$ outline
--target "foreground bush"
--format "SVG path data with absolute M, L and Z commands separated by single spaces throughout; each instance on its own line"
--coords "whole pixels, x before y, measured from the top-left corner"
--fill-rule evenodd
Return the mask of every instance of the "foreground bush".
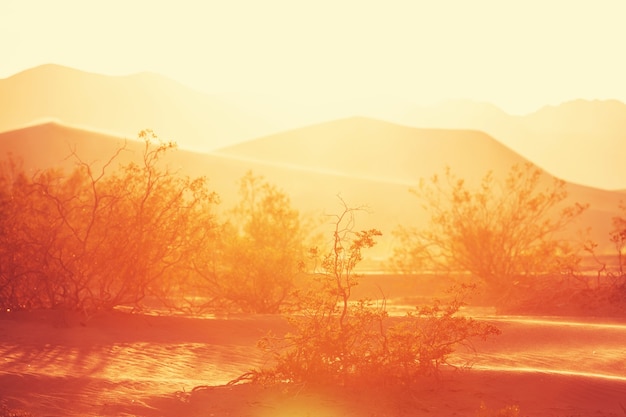
M 226 221 L 221 227 L 214 249 L 198 251 L 194 259 L 195 271 L 202 279 L 197 292 L 214 295 L 225 309 L 252 313 L 271 314 L 279 313 L 290 303 L 296 280 L 302 271 L 306 257 L 305 242 L 307 238 L 307 229 L 299 212 L 292 207 L 289 197 L 282 191 L 259 176 L 255 176 L 251 171 L 240 179 L 239 196 L 239 203 L 230 211 Z
M 441 365 L 448 363 L 449 356 L 461 345 L 470 346 L 473 339 L 487 337 L 499 332 L 491 325 L 458 315 L 466 288 L 455 289 L 456 296 L 448 305 L 436 302 L 431 306 L 420 308 L 400 320 L 388 318 L 384 304 L 377 306 L 363 299 L 353 302 L 350 298 L 352 288 L 359 283 L 354 269 L 362 258 L 361 251 L 374 246 L 376 237 L 381 234 L 377 229 L 353 232 L 354 216 L 357 210 L 344 206 L 343 214 L 337 216 L 334 226 L 332 246 L 320 259 L 321 270 L 312 289 L 300 296 L 300 312 L 287 318 L 293 327 L 293 331 L 283 337 L 269 336 L 261 340 L 260 346 L 273 355 L 274 366 L 250 373 L 245 376 L 255 382 L 273 384 L 285 382 L 318 385 L 338 384 L 342 385 L 365 381 L 408 384 L 417 377 L 438 374 Z
M 509 304 L 500 310 L 508 314 L 527 314 L 581 316 L 626 317 L 626 271 L 625 267 L 626 237 L 626 219 L 620 216 L 612 218 L 613 228 L 609 234 L 609 238 L 615 249 L 615 255 L 596 253 L 597 243 L 590 241 L 585 242 L 584 249 L 587 253 L 586 265 L 578 268 L 569 270 L 566 274 L 542 276 L 535 277 L 531 285 L 518 286 L 516 302 Z M 626 211 L 626 207 L 620 206 L 621 210 Z
M 568 204 L 565 182 L 551 177 L 531 165 L 514 165 L 505 178 L 499 180 L 491 173 L 486 174 L 478 185 L 473 185 L 457 177 L 448 169 L 443 177 L 435 176 L 429 181 L 422 181 L 419 188 L 413 190 L 430 217 L 427 227 L 422 229 L 400 226 L 396 232 L 400 244 L 395 250 L 393 262 L 401 272 L 418 272 L 425 269 L 445 272 L 467 272 L 487 288 L 493 304 L 500 309 L 518 301 L 519 287 L 533 287 L 538 276 L 559 276 L 577 268 L 579 263 L 578 248 L 573 245 L 568 235 L 571 227 L 588 206 L 580 203 Z
M 57 169 L 47 169 L 30 176 L 16 164 L 9 162 L 0 173 L 0 308 L 14 310 L 52 309 L 78 311 L 88 314 L 122 305 L 136 306 L 148 295 L 164 299 L 180 291 L 189 274 L 191 256 L 206 247 L 216 228 L 213 212 L 217 199 L 215 194 L 209 191 L 205 177 L 193 178 L 170 171 L 163 157 L 176 145 L 157 141 L 151 131 L 140 133 L 143 144 L 140 160 L 116 167 L 127 146 L 122 146 L 107 160 L 98 166 L 84 162 L 76 153 L 71 154 L 77 166 L 69 174 Z

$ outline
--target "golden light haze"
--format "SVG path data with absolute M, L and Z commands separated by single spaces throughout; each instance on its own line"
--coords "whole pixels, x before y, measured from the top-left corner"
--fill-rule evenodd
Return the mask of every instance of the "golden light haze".
M 587 2 L 551 1 L 499 1 L 495 0 L 461 1 L 282 1 L 183 1 L 155 2 L 145 0 L 88 2 L 77 0 L 4 0 L 0 5 L 0 77 L 7 77 L 24 69 L 46 63 L 55 63 L 103 74 L 121 75 L 145 71 L 157 72 L 208 93 L 253 94 L 318 105 L 371 97 L 391 97 L 426 105 L 447 99 L 464 98 L 491 102 L 511 113 L 528 113 L 542 106 L 578 98 L 626 100 L 626 84 L 621 80 L 626 68 L 621 52 L 626 34 L 623 18 L 626 14 L 626 3 L 616 0 Z

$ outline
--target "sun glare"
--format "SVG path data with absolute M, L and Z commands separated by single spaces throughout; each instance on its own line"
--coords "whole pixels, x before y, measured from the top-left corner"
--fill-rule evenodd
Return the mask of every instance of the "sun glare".
M 486 0 L 470 3 L 455 1 L 429 3 L 398 0 L 376 3 L 322 1 L 307 5 L 272 0 L 262 4 L 242 0 L 226 3 L 184 2 L 178 3 L 127 2 L 113 1 L 97 6 L 90 3 L 68 0 L 53 2 L 33 1 L 6 3 L 0 19 L 5 41 L 5 65 L 0 76 L 7 76 L 40 63 L 53 62 L 101 73 L 118 75 L 149 70 L 168 76 L 208 93 L 241 92 L 264 94 L 321 105 L 359 96 L 395 95 L 423 104 L 454 98 L 465 98 L 492 102 L 513 113 L 530 112 L 545 104 L 556 104 L 577 97 L 626 97 L 626 89 L 620 81 L 625 63 L 614 52 L 625 35 L 620 19 L 622 7 L 619 2 L 567 5 L 568 15 L 562 15 L 564 3 L 531 1 L 516 5 Z
M 0 416 L 250 416 L 254 417 L 491 416 L 613 416 L 626 414 L 626 163 L 626 60 L 624 56 L 626 1 L 378 0 L 170 0 L 0 0 Z

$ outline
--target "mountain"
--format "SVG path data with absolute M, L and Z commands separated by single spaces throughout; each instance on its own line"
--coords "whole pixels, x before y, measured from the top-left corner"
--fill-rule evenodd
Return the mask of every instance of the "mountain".
M 130 143 L 129 151 L 121 154 L 118 162 L 125 163 L 131 161 L 141 150 L 141 143 L 134 141 L 128 141 L 119 137 L 72 127 L 53 122 L 47 122 L 41 124 L 26 127 L 6 132 L 0 133 L 0 161 L 11 158 L 28 173 L 32 175 L 38 171 L 52 167 L 71 169 L 79 162 L 73 155 L 80 157 L 83 162 L 93 165 L 102 166 L 116 150 Z
M 626 104 L 616 100 L 573 100 L 557 106 L 546 106 L 533 113 L 523 117 L 525 123 L 532 131 L 543 132 L 568 133 L 590 135 L 588 134 L 612 135 L 619 131 L 623 132 L 626 127 Z
M 626 149 L 626 105 L 616 100 L 577 100 L 556 106 L 547 106 L 531 114 L 521 116 L 511 115 L 488 103 L 479 103 L 467 100 L 447 101 L 434 106 L 420 106 L 392 97 L 375 97 L 321 104 L 303 104 L 277 100 L 273 98 L 240 94 L 209 95 L 198 92 L 172 80 L 153 73 L 143 73 L 126 76 L 106 76 L 50 64 L 33 68 L 0 80 L 0 132 L 50 120 L 134 139 L 140 130 L 150 128 L 162 138 L 175 141 L 186 149 L 210 151 L 236 143 L 303 126 L 349 116 L 368 116 L 418 128 L 477 130 L 488 134 L 519 154 L 557 176 L 571 182 L 606 189 L 624 189 L 626 185 L 626 165 L 620 160 Z
M 368 256 L 380 259 L 386 259 L 390 253 L 391 231 L 401 215 L 397 209 L 409 208 L 414 199 L 407 191 L 408 187 L 404 185 L 375 182 L 353 176 L 329 174 L 305 167 L 294 169 L 263 161 L 251 162 L 223 155 L 216 155 L 178 149 L 167 154 L 166 161 L 171 169 L 193 176 L 206 176 L 209 181 L 209 187 L 221 196 L 220 210 L 227 210 L 235 205 L 238 197 L 238 180 L 249 171 L 262 176 L 285 191 L 295 207 L 305 214 L 325 221 L 324 213 L 336 213 L 342 208 L 336 194 L 341 194 L 350 205 L 369 205 L 373 214 L 363 214 L 359 220 L 359 226 L 363 228 L 379 227 L 385 231 L 386 237 Z M 77 161 L 71 156 L 73 148 L 81 160 L 98 166 L 107 161 L 122 145 L 127 147 L 120 155 L 119 163 L 110 165 L 113 169 L 132 160 L 139 162 L 143 144 L 135 141 L 126 141 L 118 137 L 66 126 L 58 123 L 46 123 L 0 134 L 0 159 L 10 153 L 28 173 L 33 174 L 40 170 L 52 167 L 70 170 Z M 395 206 L 379 206 L 378 202 L 392 200 L 399 203 Z M 326 227 L 321 231 L 328 232 Z
M 416 187 L 420 179 L 443 173 L 446 167 L 450 167 L 455 175 L 471 184 L 477 184 L 488 171 L 492 171 L 495 177 L 503 179 L 512 165 L 529 163 L 530 161 L 485 133 L 470 130 L 430 129 L 415 128 L 367 118 L 355 117 L 305 127 L 249 141 L 218 150 L 214 154 L 244 161 L 260 163 L 260 161 L 287 168 L 305 169 L 368 180 L 371 184 L 379 183 L 410 188 Z M 610 245 L 606 244 L 612 217 L 618 215 L 619 204 L 624 198 L 623 192 L 605 190 L 574 183 L 567 183 L 568 201 L 572 203 L 590 204 L 591 208 L 582 217 L 579 225 L 591 226 L 594 240 L 600 244 L 603 250 L 609 250 Z M 409 204 L 411 209 L 399 208 L 396 212 L 399 220 L 410 223 L 418 211 L 414 201 L 405 201 L 401 204 Z M 395 204 L 393 198 L 383 198 L 371 193 L 371 198 L 365 200 L 378 210 L 387 211 L 386 204 Z M 547 172 L 546 181 L 552 177 L 551 172 Z
M 576 100 L 557 106 L 548 106 L 522 118 L 528 130 L 533 133 L 527 147 L 532 150 L 536 162 L 559 161 L 559 169 L 562 175 L 573 181 L 584 183 L 599 183 L 610 189 L 621 189 L 626 183 L 626 167 L 623 156 L 626 152 L 626 104 L 615 100 L 600 101 Z
M 626 184 L 626 166 L 621 159 L 626 150 L 626 104 L 615 100 L 576 100 L 556 106 L 547 106 L 533 113 L 522 116 L 510 115 L 489 104 L 466 101 L 450 101 L 431 108 L 415 106 L 396 119 L 399 123 L 419 127 L 459 128 L 480 130 L 494 137 L 528 159 L 543 167 L 552 173 L 571 182 L 589 185 L 607 189 L 623 189 Z
M 392 232 L 399 224 L 421 226 L 427 222 L 427 215 L 409 189 L 418 184 L 419 180 L 441 172 L 447 164 L 461 177 L 470 181 L 479 180 L 490 168 L 498 176 L 504 175 L 512 163 L 525 163 L 525 159 L 485 134 L 478 132 L 435 129 L 418 129 L 365 118 L 350 118 L 306 127 L 241 143 L 209 154 L 180 149 L 167 154 L 167 162 L 170 167 L 193 176 L 207 176 L 210 188 L 218 193 L 222 199 L 221 210 L 227 210 L 237 202 L 237 181 L 249 170 L 264 177 L 287 193 L 295 207 L 305 214 L 328 221 L 324 214 L 334 214 L 341 210 L 338 194 L 351 206 L 362 206 L 368 209 L 357 218 L 357 227 L 365 229 L 375 227 L 384 233 L 378 244 L 366 254 L 370 268 L 380 267 L 377 262 L 388 258 L 393 251 L 394 239 Z M 52 166 L 72 167 L 76 160 L 71 157 L 73 151 L 85 162 L 102 165 L 121 145 L 127 148 L 120 155 L 119 164 L 140 158 L 143 144 L 55 123 L 46 123 L 0 134 L 0 156 L 10 152 L 23 161 L 24 168 L 30 172 Z M 585 213 L 576 229 L 592 228 L 592 238 L 600 244 L 600 250 L 611 253 L 613 249 L 608 237 L 612 217 L 618 214 L 618 206 L 623 194 L 568 183 L 569 202 L 591 203 L 591 209 Z M 327 225 L 318 231 L 329 233 Z
M 484 133 L 466 130 L 419 129 L 363 117 L 353 117 L 309 126 L 241 143 L 215 151 L 216 155 L 225 155 L 250 161 L 263 161 L 288 167 L 301 167 L 342 175 L 350 175 L 377 181 L 402 184 L 409 186 L 416 185 L 419 178 L 432 176 L 450 166 L 463 178 L 478 180 L 488 169 L 504 174 L 512 165 L 529 162 Z
M 621 156 L 626 150 L 626 104 L 616 100 L 576 100 L 556 106 L 547 106 L 529 115 L 510 115 L 492 104 L 465 100 L 451 100 L 428 106 L 419 106 L 413 103 L 392 97 L 373 97 L 350 101 L 326 103 L 323 107 L 298 105 L 293 103 L 277 103 L 267 97 L 248 98 L 230 96 L 229 100 L 250 110 L 260 109 L 264 117 L 285 130 L 301 126 L 355 115 L 380 119 L 403 125 L 419 128 L 477 130 L 488 134 L 527 159 L 543 167 L 555 175 L 574 183 L 611 190 L 623 189 L 626 185 L 626 164 L 621 163 Z
M 44 120 L 57 120 L 64 123 L 135 139 L 138 132 L 144 129 L 151 129 L 164 139 L 176 141 L 191 149 L 210 150 L 238 141 L 252 138 L 277 130 L 267 122 L 227 101 L 198 92 L 174 81 L 153 73 L 143 73 L 126 76 L 108 76 L 85 72 L 62 66 L 49 64 L 33 68 L 4 79 L 0 79 L 0 131 L 8 131 Z

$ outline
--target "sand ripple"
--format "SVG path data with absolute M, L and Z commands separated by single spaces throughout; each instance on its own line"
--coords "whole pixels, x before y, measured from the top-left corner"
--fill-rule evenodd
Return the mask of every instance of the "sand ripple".
M 156 396 L 170 397 L 178 391 L 188 391 L 199 385 L 220 385 L 263 363 L 265 357 L 255 346 L 257 340 L 271 329 L 278 334 L 289 329 L 283 318 L 269 316 L 208 320 L 160 317 L 107 316 L 94 319 L 84 325 L 66 326 L 39 320 L 0 320 L 0 395 L 14 399 L 33 412 L 50 415 L 163 415 L 156 411 L 151 414 Z M 476 409 L 482 396 L 512 402 L 529 401 L 534 404 L 534 396 L 558 408 L 554 415 L 566 415 L 574 403 L 579 411 L 586 404 L 610 403 L 616 413 L 620 411 L 617 399 L 626 397 L 626 326 L 618 323 L 592 323 L 514 318 L 488 318 L 501 328 L 503 335 L 475 345 L 476 353 L 469 351 L 458 352 L 451 360 L 458 363 L 469 361 L 477 371 L 528 375 L 528 388 L 525 393 L 515 394 L 515 388 L 503 388 L 503 376 L 488 378 L 489 373 L 478 373 L 478 392 L 467 400 L 467 409 Z M 569 379 L 567 391 L 556 387 L 536 388 L 537 375 L 554 374 Z M 145 394 L 149 392 L 154 400 L 148 405 Z M 515 376 L 516 385 L 524 380 Z

